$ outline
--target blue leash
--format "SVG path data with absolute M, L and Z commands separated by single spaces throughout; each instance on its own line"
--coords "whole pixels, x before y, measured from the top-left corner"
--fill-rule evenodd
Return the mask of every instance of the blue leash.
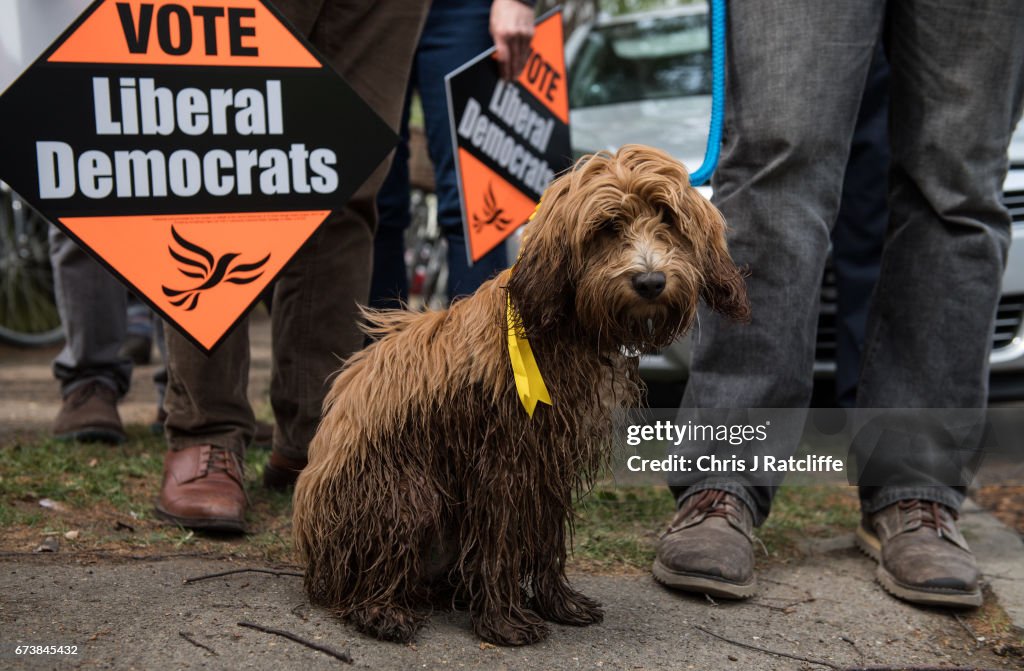
M 726 44 L 725 40 L 726 28 L 726 0 L 710 0 L 711 14 L 712 89 L 712 108 L 709 135 L 703 164 L 689 176 L 692 186 L 703 185 L 708 181 L 715 169 L 719 160 L 723 126 L 726 90 L 725 83 Z

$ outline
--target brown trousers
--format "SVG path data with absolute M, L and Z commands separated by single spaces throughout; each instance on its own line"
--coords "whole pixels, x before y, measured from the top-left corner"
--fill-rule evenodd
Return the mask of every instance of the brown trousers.
M 276 281 L 272 314 L 273 356 L 271 399 L 276 421 L 274 450 L 293 459 L 305 459 L 307 447 L 317 427 L 330 377 L 347 357 L 362 346 L 363 337 L 356 326 L 358 304 L 365 304 L 368 298 L 376 217 L 375 197 L 391 163 L 386 159 L 343 208 L 336 209 L 298 252 Z M 412 60 L 429 4 L 426 0 L 274 0 L 277 7 L 392 129 L 398 128 Z M 164 407 L 168 414 L 165 429 L 170 448 L 177 449 L 200 444 L 214 444 L 242 453 L 252 438 L 255 420 L 247 395 L 250 352 L 247 322 L 240 323 L 210 357 L 203 353 L 172 328 L 167 329 L 168 361 L 168 384 Z

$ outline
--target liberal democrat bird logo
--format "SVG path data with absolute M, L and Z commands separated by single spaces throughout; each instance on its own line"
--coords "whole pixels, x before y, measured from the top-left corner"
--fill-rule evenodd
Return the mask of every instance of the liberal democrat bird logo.
M 491 183 L 489 181 L 487 191 L 484 197 L 484 212 L 482 218 L 473 213 L 473 222 L 474 230 L 478 232 L 486 226 L 492 225 L 496 227 L 498 231 L 504 231 L 506 226 L 512 222 L 512 218 L 502 217 L 505 213 L 503 209 L 497 206 Z
M 187 311 L 192 311 L 197 307 L 201 294 L 215 287 L 222 282 L 242 285 L 253 282 L 263 274 L 262 269 L 269 259 L 271 254 L 256 262 L 231 264 L 241 255 L 237 253 L 226 253 L 215 259 L 213 254 L 197 244 L 184 239 L 172 225 L 171 232 L 173 239 L 185 251 L 176 251 L 174 247 L 168 246 L 169 254 L 182 265 L 178 269 L 183 276 L 200 280 L 200 285 L 185 289 L 172 289 L 166 286 L 161 286 L 164 295 L 171 299 L 170 303 Z

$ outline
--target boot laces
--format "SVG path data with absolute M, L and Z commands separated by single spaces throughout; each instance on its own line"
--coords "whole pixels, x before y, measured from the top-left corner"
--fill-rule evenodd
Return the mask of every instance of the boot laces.
M 213 444 L 210 448 L 208 461 L 206 467 L 207 472 L 216 471 L 222 472 L 232 477 L 237 477 L 237 471 L 239 467 L 233 454 L 225 448 Z
M 71 398 L 72 404 L 75 408 L 81 407 L 91 398 L 96 395 L 110 397 L 114 392 L 106 385 L 97 381 L 93 381 L 86 384 L 74 393 Z
M 953 530 L 951 526 L 957 517 L 955 512 L 934 501 L 924 501 L 919 499 L 899 500 L 900 510 L 906 513 L 919 513 L 922 527 L 934 529 L 940 538 L 944 536 L 953 536 Z
M 722 490 L 707 489 L 687 499 L 684 517 L 693 514 L 702 514 L 705 518 L 714 517 L 728 518 L 731 514 L 735 514 L 734 506 L 728 497 L 728 493 Z

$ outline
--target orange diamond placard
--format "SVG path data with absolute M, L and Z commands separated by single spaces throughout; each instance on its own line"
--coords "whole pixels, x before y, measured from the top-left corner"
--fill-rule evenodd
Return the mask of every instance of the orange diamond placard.
M 0 98 L 0 124 L 9 131 L 0 135 L 0 177 L 52 222 L 64 230 L 204 351 L 212 351 L 331 212 L 341 207 L 393 147 L 397 137 L 267 0 L 97 0 Z
M 569 129 L 568 85 L 564 57 L 564 41 L 561 12 L 556 10 L 538 20 L 526 66 L 516 82 L 500 80 L 492 48 L 445 77 L 469 261 L 473 262 L 501 243 L 529 218 L 553 177 L 571 165 Z

